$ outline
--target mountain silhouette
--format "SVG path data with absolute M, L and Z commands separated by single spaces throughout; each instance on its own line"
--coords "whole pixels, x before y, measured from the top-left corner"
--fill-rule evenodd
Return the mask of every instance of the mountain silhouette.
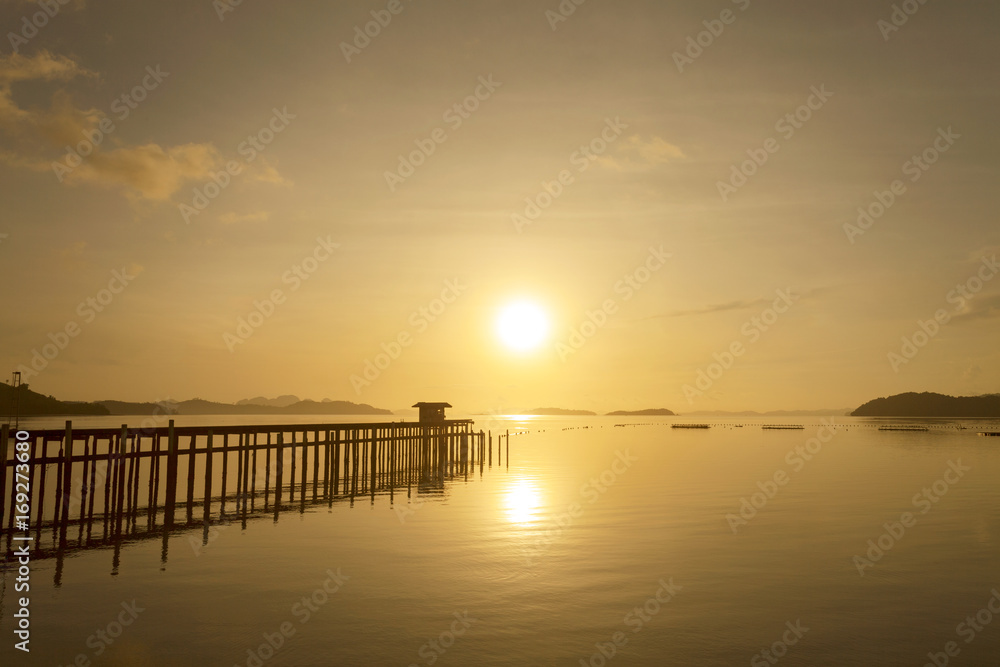
M 20 416 L 45 415 L 108 415 L 112 413 L 105 406 L 95 403 L 61 401 L 51 396 L 46 396 L 30 390 L 29 385 L 23 384 L 16 390 L 19 394 L 17 404 L 17 411 Z M 3 416 L 13 415 L 14 406 L 15 388 L 5 383 L 0 385 L 0 408 Z
M 850 416 L 903 417 L 941 417 L 964 418 L 1000 418 L 1000 394 L 965 397 L 958 397 L 928 392 L 919 393 L 909 392 L 901 394 L 875 399 L 864 404 L 854 411 Z
M 17 411 L 20 416 L 79 415 L 140 415 L 167 414 L 172 415 L 255 414 L 378 415 L 393 415 L 392 411 L 347 401 L 299 401 L 296 397 L 284 396 L 269 400 L 278 404 L 259 404 L 241 401 L 238 405 L 208 401 L 199 398 L 183 401 L 164 400 L 158 403 L 105 400 L 90 402 L 63 401 L 31 391 L 27 384 L 22 384 L 18 390 L 20 392 Z M 10 385 L 0 383 L 0 416 L 5 417 L 13 414 L 15 389 Z M 295 398 L 290 404 L 287 398 Z

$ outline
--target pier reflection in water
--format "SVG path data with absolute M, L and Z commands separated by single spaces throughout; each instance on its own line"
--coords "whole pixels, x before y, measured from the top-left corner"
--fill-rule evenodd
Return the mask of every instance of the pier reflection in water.
M 373 505 L 377 494 L 388 494 L 391 506 L 398 494 L 441 494 L 449 478 L 468 477 L 494 463 L 493 434 L 472 431 L 473 420 L 443 420 L 433 423 L 306 424 L 199 427 L 132 428 L 74 430 L 70 420 L 62 430 L 15 431 L 4 425 L 0 431 L 0 532 L 9 557 L 16 541 L 31 539 L 34 560 L 56 558 L 55 585 L 60 585 L 64 558 L 79 550 L 113 548 L 112 574 L 117 572 L 122 546 L 139 540 L 162 539 L 161 562 L 166 564 L 171 534 L 201 530 L 203 544 L 208 544 L 215 524 L 239 521 L 245 529 L 250 521 L 270 517 L 277 523 L 282 512 L 299 511 L 367 497 Z M 509 434 L 497 436 L 496 464 L 508 463 L 500 444 Z M 25 464 L 16 457 L 24 451 L 29 455 Z

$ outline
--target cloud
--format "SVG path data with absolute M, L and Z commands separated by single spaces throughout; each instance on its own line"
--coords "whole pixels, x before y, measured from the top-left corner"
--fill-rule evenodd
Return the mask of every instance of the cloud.
M 69 246 L 58 250 L 59 256 L 64 259 L 77 258 L 82 255 L 86 249 L 88 244 L 84 241 L 77 241 Z
M 80 66 L 70 58 L 55 55 L 45 50 L 43 50 L 30 57 L 15 53 L 0 57 L 0 88 L 9 89 L 10 84 L 18 81 L 39 80 L 67 80 L 79 75 L 97 76 L 96 74 Z
M 608 155 L 601 156 L 598 161 L 605 167 L 622 171 L 645 171 L 686 157 L 679 147 L 666 141 L 657 135 L 645 140 L 639 135 L 633 135 L 616 144 L 616 151 L 620 157 Z
M 78 77 L 97 77 L 95 73 L 84 68 L 72 59 L 42 51 L 29 57 L 18 54 L 0 56 L 0 129 L 16 138 L 18 146 L 12 150 L 0 151 L 0 161 L 11 166 L 37 172 L 53 171 L 61 182 L 123 189 L 131 200 L 167 201 L 188 182 L 206 181 L 222 168 L 224 161 L 212 143 L 193 143 L 170 147 L 152 143 L 136 146 L 109 147 L 109 140 L 94 148 L 72 169 L 64 151 L 66 145 L 75 146 L 87 141 L 87 132 L 95 129 L 105 116 L 98 109 L 82 109 L 75 106 L 68 91 L 55 90 L 49 109 L 23 109 L 13 99 L 11 91 L 13 83 L 29 81 L 66 81 Z M 261 160 L 249 172 L 249 179 L 280 185 L 292 185 L 274 167 Z M 51 156 L 53 148 L 61 152 L 55 159 Z
M 221 166 L 223 161 L 217 150 L 210 144 L 190 144 L 169 148 L 152 143 L 136 147 L 115 149 L 109 152 L 96 152 L 86 161 L 66 176 L 66 181 L 72 183 L 89 183 L 104 187 L 125 186 L 131 195 L 155 201 L 165 201 L 188 181 L 208 180 Z
M 973 365 L 965 369 L 962 374 L 962 379 L 967 381 L 971 381 L 976 380 L 980 378 L 982 374 L 982 367 L 978 365 Z
M 757 308 L 769 307 L 775 303 L 775 296 L 770 296 L 751 300 L 739 300 L 718 304 L 712 304 L 699 308 L 673 311 L 666 313 L 649 317 L 644 319 L 670 318 L 701 315 L 732 311 L 747 310 Z M 801 293 L 794 289 L 784 290 L 799 298 L 795 302 L 802 302 L 829 289 L 825 287 L 819 287 Z
M 982 320 L 1000 317 L 1000 294 L 992 294 L 994 295 L 978 296 L 966 302 L 965 311 L 952 317 L 952 322 L 961 322 L 973 320 Z
M 66 247 L 60 248 L 54 251 L 60 264 L 64 269 L 73 270 L 78 269 L 86 265 L 84 258 L 88 245 L 85 241 L 78 241 Z
M 661 315 L 653 316 L 660 317 L 669 318 L 708 314 L 738 310 L 745 310 L 761 306 L 772 303 L 774 299 L 764 299 L 762 298 L 750 301 L 741 300 L 718 304 L 708 305 L 702 308 L 672 311 Z
M 245 222 L 266 222 L 269 217 L 269 212 L 265 211 L 258 211 L 253 213 L 239 214 L 233 212 L 229 212 L 220 216 L 219 221 L 224 224 L 233 224 Z
M 251 170 L 250 175 L 251 180 L 279 185 L 289 186 L 293 183 L 286 179 L 271 165 L 267 162 L 265 158 L 261 157 L 257 165 Z
M 72 139 L 78 138 L 80 132 L 94 122 L 94 110 L 85 111 L 74 109 L 70 103 L 68 95 L 61 93 L 54 96 L 51 110 L 28 110 L 20 108 L 12 97 L 12 84 L 28 81 L 66 81 L 79 76 L 96 77 L 96 74 L 80 66 L 69 58 L 54 55 L 45 50 L 30 57 L 15 53 L 0 57 L 0 129 L 15 135 L 23 133 L 40 134 L 57 142 L 68 136 Z M 72 133 L 58 132 L 59 128 L 70 128 Z

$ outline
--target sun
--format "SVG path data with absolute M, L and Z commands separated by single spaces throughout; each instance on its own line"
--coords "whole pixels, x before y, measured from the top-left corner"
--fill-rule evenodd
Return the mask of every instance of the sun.
M 540 306 L 533 302 L 525 300 L 520 300 L 508 304 L 501 309 L 496 321 L 496 333 L 505 346 L 512 350 L 519 351 L 528 351 L 536 348 L 544 342 L 548 336 L 549 330 L 549 321 L 546 313 Z

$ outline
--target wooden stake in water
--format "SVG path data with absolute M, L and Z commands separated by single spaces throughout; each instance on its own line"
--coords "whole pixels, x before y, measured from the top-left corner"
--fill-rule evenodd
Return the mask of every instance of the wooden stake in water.
M 192 434 L 188 455 L 187 488 L 187 521 L 191 522 L 193 518 L 194 497 L 195 475 L 196 451 L 196 444 L 197 436 Z
M 7 465 L 7 457 L 9 437 L 9 427 L 7 423 L 0 425 L 0 502 L 5 502 L 6 469 Z M 10 508 L 11 518 L 14 514 L 14 503 L 10 502 Z M 16 484 L 12 484 L 12 488 L 16 490 Z M 2 514 L 0 514 L 0 520 L 2 520 Z
M 279 431 L 277 434 L 277 444 L 275 458 L 276 477 L 275 486 L 275 507 L 276 517 L 281 504 L 283 473 L 283 433 Z
M 118 487 L 116 491 L 115 511 L 115 536 L 121 535 L 121 528 L 125 487 L 124 464 L 125 450 L 128 433 L 128 427 L 123 423 L 118 441 L 117 455 L 119 472 L 118 477 Z M 176 446 L 174 450 L 176 454 Z
M 207 434 L 206 451 L 205 476 L 203 521 L 206 526 L 210 523 L 211 507 L 212 475 L 213 459 L 213 431 L 209 430 Z
M 73 452 L 73 437 L 72 422 L 68 419 L 65 423 L 65 465 L 63 473 L 62 485 L 63 489 L 63 504 L 61 520 L 62 524 L 68 523 L 69 515 L 69 507 L 71 495 L 72 472 Z
M 223 436 L 222 459 L 223 464 L 222 471 L 220 498 L 220 519 L 224 518 L 225 513 L 227 482 L 229 451 L 229 434 L 224 432 Z
M 165 527 L 169 529 L 173 526 L 176 499 L 177 477 L 178 464 L 177 439 L 174 429 L 174 420 L 170 420 L 168 424 L 168 446 L 166 502 L 164 522 Z

